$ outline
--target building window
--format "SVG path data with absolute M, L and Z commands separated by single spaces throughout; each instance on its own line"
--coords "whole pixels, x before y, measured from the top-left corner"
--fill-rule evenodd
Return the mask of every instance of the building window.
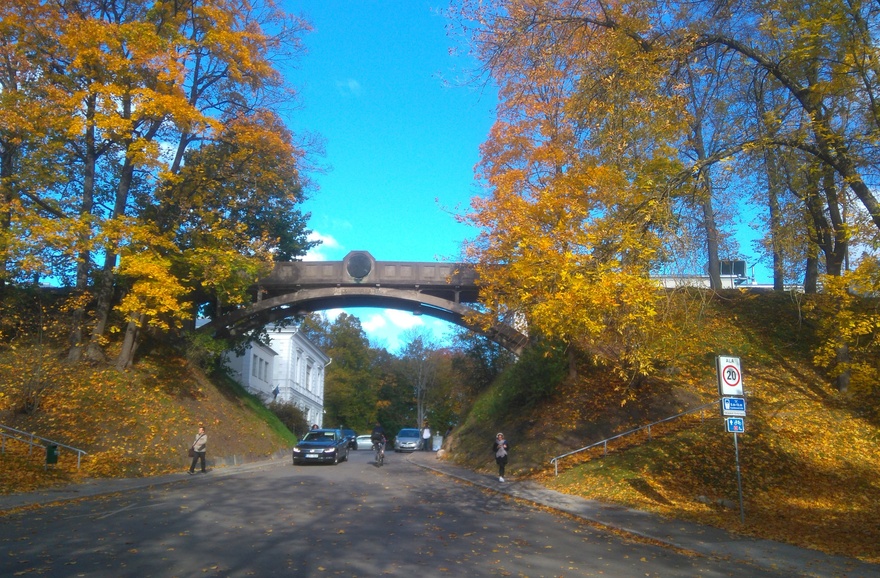
M 258 377 L 258 363 L 259 359 L 255 353 L 252 358 L 252 376 L 257 377 Z
M 306 368 L 305 386 L 308 391 L 312 391 L 312 367 L 309 363 Z

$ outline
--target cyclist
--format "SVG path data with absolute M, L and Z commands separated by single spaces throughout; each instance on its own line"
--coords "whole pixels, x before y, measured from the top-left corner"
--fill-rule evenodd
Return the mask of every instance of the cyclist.
M 384 429 L 379 422 L 377 422 L 371 433 L 371 440 L 373 444 L 373 449 L 376 450 L 383 449 L 382 453 L 384 454 L 384 448 L 386 443 L 386 439 Z
M 378 421 L 376 423 L 371 433 L 371 440 L 374 445 L 380 442 L 380 441 L 385 442 L 385 434 L 384 429 Z

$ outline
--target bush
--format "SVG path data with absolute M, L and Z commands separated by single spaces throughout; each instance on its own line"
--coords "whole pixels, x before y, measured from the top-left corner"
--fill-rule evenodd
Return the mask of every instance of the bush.
M 567 360 L 561 348 L 540 344 L 524 351 L 518 362 L 503 373 L 498 381 L 500 393 L 498 400 L 501 405 L 499 409 L 501 415 L 508 412 L 528 412 L 545 399 L 549 397 L 566 376 L 567 368 Z
M 223 371 L 225 355 L 230 345 L 224 340 L 220 339 L 216 339 L 210 335 L 194 331 L 186 334 L 186 350 L 185 352 L 187 360 L 195 366 L 209 373 Z
M 309 429 L 309 425 L 303 412 L 300 408 L 293 404 L 273 401 L 266 407 L 293 433 L 300 439 Z

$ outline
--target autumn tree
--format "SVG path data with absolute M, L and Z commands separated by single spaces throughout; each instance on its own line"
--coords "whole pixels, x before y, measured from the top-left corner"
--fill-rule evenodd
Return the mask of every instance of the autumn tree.
M 754 194 L 762 211 L 771 212 L 771 237 L 764 243 L 775 250 L 779 268 L 784 246 L 791 258 L 797 245 L 783 243 L 784 223 L 809 234 L 811 245 L 800 251 L 808 279 L 815 279 L 814 270 L 840 276 L 855 238 L 869 247 L 880 223 L 871 178 L 876 165 L 875 59 L 871 39 L 879 11 L 874 4 L 826 2 L 804 4 L 790 1 L 723 3 L 546 0 L 529 2 L 458 3 L 484 71 L 499 87 L 498 119 L 482 151 L 481 174 L 489 194 L 474 201 L 469 220 L 485 232 L 469 246 L 471 256 L 480 262 L 493 315 L 525 314 L 530 329 L 606 353 L 610 351 L 637 371 L 641 362 L 630 338 L 644 341 L 646 336 L 624 325 L 640 315 L 640 326 L 651 322 L 656 303 L 602 310 L 583 295 L 602 295 L 601 284 L 572 285 L 598 262 L 611 265 L 597 276 L 605 280 L 625 272 L 637 280 L 687 258 L 694 247 L 679 240 L 702 237 L 714 287 L 721 234 L 716 206 L 718 183 L 748 191 L 761 183 L 773 191 Z M 614 291 L 605 291 L 605 303 L 640 304 L 638 295 L 620 281 Z M 797 161 L 798 156 L 809 170 L 787 171 L 779 160 Z M 686 216 L 702 213 L 702 230 L 687 227 Z M 800 204 L 780 203 L 783 189 Z M 591 320 L 575 324 L 579 312 Z M 862 214 L 872 226 L 866 233 Z
M 0 286 L 53 273 L 58 274 L 59 254 L 64 255 L 71 223 L 62 221 L 65 215 L 63 199 L 53 197 L 50 191 L 64 187 L 67 182 L 66 159 L 62 153 L 62 140 L 76 120 L 58 111 L 64 111 L 64 96 L 51 82 L 50 65 L 59 50 L 57 45 L 58 19 L 49 7 L 32 0 L 11 0 L 0 7 L 0 131 L 0 256 Z
M 116 2 L 60 2 L 47 5 L 27 0 L 4 5 L 3 26 L 12 31 L 7 53 L 40 56 L 6 60 L 14 66 L 30 65 L 33 71 L 18 78 L 38 79 L 40 90 L 29 93 L 28 105 L 42 117 L 72 119 L 53 149 L 46 137 L 36 138 L 26 157 L 45 160 L 48 167 L 67 167 L 52 181 L 3 180 L 7 209 L 21 209 L 10 217 L 4 239 L 26 238 L 22 231 L 40 232 L 15 257 L 19 270 L 25 266 L 60 280 L 71 274 L 81 299 L 75 301 L 70 358 L 102 359 L 108 328 L 119 329 L 109 318 L 114 306 L 121 313 L 126 345 L 116 362 L 119 367 L 130 365 L 141 330 L 176 330 L 205 301 L 221 307 L 240 304 L 248 287 L 271 266 L 273 258 L 290 259 L 307 250 L 305 217 L 295 208 L 303 197 L 302 161 L 305 153 L 279 118 L 276 108 L 294 96 L 274 65 L 275 59 L 297 55 L 305 23 L 280 11 L 271 0 L 256 4 L 235 0 L 191 0 Z M 3 118 L 16 118 L 15 101 L 1 101 Z M 87 305 L 94 314 L 85 338 Z M 10 147 L 9 160 L 23 157 Z M 51 25 L 31 26 L 39 17 Z M 51 116 L 37 105 L 52 107 Z M 15 201 L 28 198 L 32 207 Z
M 378 380 L 373 371 L 375 353 L 371 348 L 367 337 L 359 321 L 356 317 L 343 313 L 330 323 L 326 345 L 321 348 L 332 360 L 325 374 L 325 393 L 324 397 L 325 417 L 325 425 L 329 427 L 344 426 L 360 431 L 368 431 L 376 418 L 378 399 L 377 394 Z
M 411 398 L 415 401 L 416 413 L 416 423 L 420 428 L 426 420 L 429 408 L 429 400 L 440 379 L 441 358 L 438 354 L 439 347 L 425 330 L 420 328 L 413 328 L 404 332 L 402 346 L 399 354 L 401 383 L 410 390 Z
M 657 293 L 649 275 L 663 256 L 663 242 L 673 215 L 673 183 L 683 168 L 670 144 L 680 142 L 685 134 L 682 97 L 666 87 L 669 55 L 647 52 L 626 30 L 592 22 L 610 17 L 600 12 L 575 16 L 571 12 L 544 10 L 549 3 L 505 5 L 497 14 L 481 15 L 486 26 L 475 34 L 477 51 L 499 89 L 499 116 L 482 151 L 480 175 L 487 185 L 487 196 L 474 199 L 468 221 L 484 231 L 467 249 L 469 257 L 478 263 L 484 301 L 492 317 L 523 314 L 531 333 L 574 343 L 630 376 L 644 372 L 652 362 L 642 336 L 656 323 Z M 621 12 L 619 16 L 636 27 L 638 21 Z
M 516 358 L 512 353 L 483 336 L 465 329 L 459 329 L 453 337 L 451 346 L 436 349 L 432 354 L 435 361 L 436 377 L 435 382 L 428 392 L 425 413 L 433 431 L 442 436 L 448 428 L 460 424 L 469 411 L 480 393 L 484 392 L 502 373 L 505 369 L 514 364 Z

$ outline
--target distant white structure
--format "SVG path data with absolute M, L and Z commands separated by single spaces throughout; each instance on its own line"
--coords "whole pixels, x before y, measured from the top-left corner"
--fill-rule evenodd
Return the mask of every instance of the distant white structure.
M 270 347 L 255 343 L 251 344 L 242 356 L 227 352 L 227 364 L 236 380 L 251 392 L 271 400 L 294 404 L 302 410 L 308 422 L 322 427 L 325 368 L 332 360 L 300 333 L 298 327 L 278 327 L 270 324 L 266 329 L 270 339 Z
M 706 275 L 663 275 L 654 277 L 663 289 L 676 289 L 685 287 L 702 288 L 708 289 L 711 285 L 710 277 Z M 729 276 L 721 276 L 721 289 L 730 289 L 735 288 L 741 285 L 741 280 L 735 277 Z

